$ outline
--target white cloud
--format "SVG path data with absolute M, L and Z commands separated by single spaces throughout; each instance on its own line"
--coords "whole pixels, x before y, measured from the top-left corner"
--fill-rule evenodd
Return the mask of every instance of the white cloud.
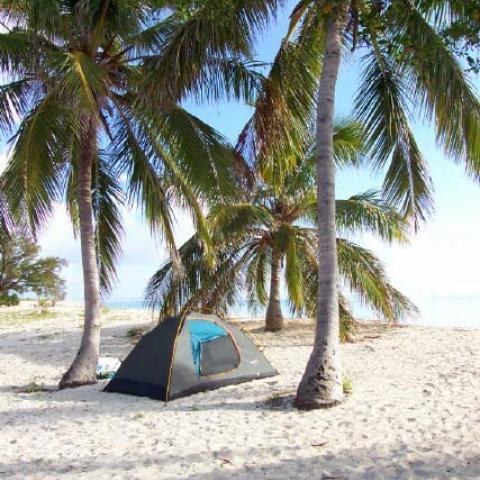
M 124 210 L 123 214 L 124 218 L 125 236 L 123 243 L 123 254 L 118 267 L 118 273 L 119 281 L 110 297 L 119 299 L 130 298 L 142 298 L 147 281 L 157 268 L 167 257 L 167 252 L 163 241 L 153 239 L 148 228 L 136 212 Z M 63 274 L 67 282 L 68 298 L 75 300 L 81 300 L 83 295 L 83 286 L 80 245 L 79 239 L 74 238 L 71 223 L 63 205 L 57 205 L 52 219 L 47 229 L 39 235 L 39 242 L 42 248 L 42 255 L 53 255 L 62 257 L 68 261 L 68 265 Z M 175 237 L 179 245 L 191 236 L 194 230 L 191 220 L 188 215 L 181 211 L 176 211 Z

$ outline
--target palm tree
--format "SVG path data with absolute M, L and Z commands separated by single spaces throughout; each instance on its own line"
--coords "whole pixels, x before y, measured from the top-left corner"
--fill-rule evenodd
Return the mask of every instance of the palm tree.
M 28 229 L 25 223 L 24 218 L 25 212 L 20 209 L 14 212 L 12 212 L 8 201 L 4 192 L 5 187 L 1 178 L 0 179 L 0 232 L 8 238 L 18 235 L 24 237 L 28 236 Z
M 319 280 L 317 317 L 314 347 L 297 392 L 296 404 L 299 409 L 327 408 L 343 401 L 341 365 L 338 346 L 337 255 L 335 208 L 335 174 L 333 150 L 333 124 L 336 86 L 342 55 L 348 49 L 362 51 L 361 61 L 363 72 L 355 109 L 357 117 L 366 126 L 368 150 L 374 166 L 386 172 L 382 195 L 417 227 L 432 211 L 432 187 L 427 164 L 418 147 L 409 123 L 411 113 L 420 113 L 434 124 L 438 144 L 456 161 L 462 162 L 471 175 L 478 176 L 480 164 L 480 104 L 462 68 L 462 63 L 442 34 L 454 22 L 469 15 L 468 2 L 416 0 L 385 1 L 367 0 L 300 0 L 292 12 L 290 32 L 304 38 L 303 31 L 310 28 L 313 21 L 317 22 L 317 34 L 321 41 L 323 66 L 319 78 L 316 125 L 317 167 L 317 211 Z
M 254 172 L 255 182 L 253 188 L 240 194 L 235 201 L 213 209 L 207 219 L 217 251 L 217 262 L 213 270 L 206 261 L 198 233 L 191 237 L 178 251 L 185 269 L 183 277 L 174 274 L 174 263 L 170 260 L 154 274 L 147 288 L 147 298 L 151 305 L 158 308 L 162 318 L 190 309 L 211 309 L 224 312 L 244 297 L 247 291 L 250 305 L 267 305 L 265 323 L 267 331 L 277 331 L 283 328 L 283 318 L 280 301 L 280 281 L 283 274 L 291 307 L 299 315 L 315 316 L 319 266 L 316 257 L 317 232 L 315 226 L 317 216 L 314 147 L 310 147 L 310 154 L 295 162 L 296 166 L 280 175 L 262 175 L 261 169 Z M 407 224 L 402 217 L 378 197 L 375 192 L 368 192 L 343 200 L 337 200 L 337 230 L 342 235 L 336 239 L 342 283 L 387 321 L 396 322 L 404 315 L 415 312 L 415 307 L 389 283 L 380 262 L 372 253 L 347 239 L 350 234 L 368 231 L 387 241 L 406 241 Z M 358 164 L 362 151 L 362 132 L 357 124 L 349 122 L 337 123 L 334 135 L 335 157 L 339 166 Z M 355 321 L 342 294 L 338 305 L 341 315 L 341 336 L 343 340 L 350 339 Z
M 173 257 L 177 258 L 172 229 L 173 207 L 175 203 L 185 206 L 193 213 L 204 248 L 208 251 L 210 242 L 201 207 L 201 201 L 218 198 L 230 188 L 231 151 L 220 134 L 181 107 L 184 98 L 215 100 L 226 95 L 246 101 L 252 100 L 260 77 L 251 71 L 251 40 L 255 31 L 264 26 L 278 4 L 277 0 L 237 0 L 211 8 L 201 2 L 138 0 L 125 1 L 115 0 L 34 0 L 30 1 L 0 0 L 0 13 L 7 32 L 0 34 L 0 66 L 9 81 L 0 88 L 0 127 L 3 132 L 13 132 L 11 157 L 4 175 L 5 194 L 13 210 L 25 208 L 30 229 L 34 232 L 47 223 L 55 202 L 65 201 L 74 227 L 81 240 L 85 306 L 84 329 L 80 348 L 73 363 L 60 382 L 62 388 L 94 382 L 100 342 L 100 292 L 108 292 L 115 278 L 115 265 L 120 252 L 122 232 L 120 205 L 125 202 L 139 206 L 152 230 L 164 236 Z

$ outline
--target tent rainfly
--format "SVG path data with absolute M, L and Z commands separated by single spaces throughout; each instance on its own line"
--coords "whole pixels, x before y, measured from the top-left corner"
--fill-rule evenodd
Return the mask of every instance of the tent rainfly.
M 215 315 L 207 315 L 193 312 L 184 317 L 169 317 L 144 336 L 126 358 L 111 381 L 107 385 L 103 391 L 144 396 L 164 401 L 172 400 L 202 391 L 215 389 L 225 386 L 273 376 L 278 374 L 262 353 L 244 333 L 234 326 L 225 322 Z

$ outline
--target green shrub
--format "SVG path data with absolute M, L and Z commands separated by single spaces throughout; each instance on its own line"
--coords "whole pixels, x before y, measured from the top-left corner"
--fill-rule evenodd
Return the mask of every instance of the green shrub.
M 353 384 L 352 380 L 348 377 L 344 377 L 342 382 L 343 386 L 343 392 L 348 395 L 352 393 L 353 391 Z
M 38 306 L 40 309 L 41 313 L 47 313 L 50 306 L 54 307 L 54 302 L 51 301 L 45 298 L 39 298 L 38 301 Z
M 138 338 L 142 336 L 146 330 L 146 327 L 131 327 L 127 332 L 126 336 L 129 338 Z
M 1 292 L 3 293 L 0 293 L 0 306 L 15 306 L 19 304 L 20 302 L 19 296 L 15 293 L 9 294 L 5 292 Z
M 38 383 L 35 379 L 30 382 L 24 386 L 19 389 L 20 394 L 21 393 L 26 393 L 28 394 L 41 392 L 46 390 L 44 384 Z

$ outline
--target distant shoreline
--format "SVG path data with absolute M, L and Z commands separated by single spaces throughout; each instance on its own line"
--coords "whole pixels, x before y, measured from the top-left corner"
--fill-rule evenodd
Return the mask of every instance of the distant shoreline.
M 455 297 L 451 299 L 442 297 L 434 299 L 423 309 L 417 319 L 410 319 L 400 324 L 406 326 L 415 326 L 453 328 L 480 329 L 480 320 L 477 320 L 480 309 L 480 299 L 473 297 L 467 297 L 463 298 Z M 147 313 L 152 311 L 146 306 L 143 299 L 106 300 L 101 306 L 116 311 L 127 310 Z M 244 305 L 230 311 L 228 317 L 236 319 L 240 318 L 252 320 L 264 318 L 264 310 L 259 308 L 255 311 L 249 311 Z M 354 303 L 353 310 L 360 321 L 370 321 L 376 317 L 373 313 L 364 311 Z M 65 300 L 57 304 L 64 308 L 84 308 L 81 300 Z M 22 309 L 26 307 L 35 305 L 37 301 L 33 299 L 26 299 L 17 307 L 0 307 L 4 311 L 11 308 Z M 281 302 L 285 318 L 290 319 L 298 317 L 289 313 L 288 302 Z

